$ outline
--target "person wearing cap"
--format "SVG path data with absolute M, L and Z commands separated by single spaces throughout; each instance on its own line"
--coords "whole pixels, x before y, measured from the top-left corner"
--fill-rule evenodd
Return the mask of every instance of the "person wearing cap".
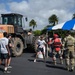
M 61 40 L 60 40 L 58 35 L 56 33 L 55 35 L 54 33 L 52 42 L 53 48 L 53 59 L 52 57 L 54 65 L 56 65 L 56 54 L 58 54 L 60 58 L 60 63 L 63 64 L 63 62 L 62 58 L 63 60 L 62 55 L 62 51 L 61 50 L 62 44 Z
M 74 48 L 75 50 L 75 38 L 72 36 L 70 31 L 68 31 L 65 38 L 64 39 L 63 43 L 65 50 L 65 54 L 64 52 L 65 56 L 65 60 L 66 68 L 68 71 L 74 71 L 74 65 L 75 67 L 74 63 L 75 64 L 74 60 L 75 54 Z
M 46 51 L 45 47 L 46 43 L 43 36 L 40 36 L 40 39 L 37 41 L 36 46 L 37 47 L 36 58 L 35 57 L 34 62 L 36 62 L 36 60 L 40 51 L 42 52 L 44 61 L 45 61 L 45 49 Z

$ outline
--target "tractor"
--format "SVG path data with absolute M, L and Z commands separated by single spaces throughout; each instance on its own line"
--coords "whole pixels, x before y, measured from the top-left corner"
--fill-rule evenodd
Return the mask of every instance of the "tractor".
M 12 42 L 14 45 L 13 49 L 12 47 L 12 52 L 14 56 L 19 56 L 24 52 L 22 51 L 26 49 L 28 45 L 30 45 L 34 47 L 35 47 L 35 38 L 33 34 L 31 29 L 27 31 L 27 30 L 24 29 L 24 23 L 22 22 L 26 19 L 23 17 L 23 15 L 15 13 L 9 13 L 7 14 L 1 14 L 2 22 L 2 24 L 0 24 L 0 38 L 4 37 L 3 36 L 3 32 L 6 32 L 11 34 L 12 36 Z

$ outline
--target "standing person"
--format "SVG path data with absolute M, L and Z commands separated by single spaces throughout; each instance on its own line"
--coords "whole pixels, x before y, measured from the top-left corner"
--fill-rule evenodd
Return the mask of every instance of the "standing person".
M 7 61 L 8 59 L 8 53 L 10 56 L 10 52 L 8 46 L 8 45 L 7 32 L 4 32 L 3 35 L 4 37 L 0 39 L 0 43 L 1 49 L 0 47 L 1 53 L 1 60 L 5 59 L 4 60 L 4 65 L 5 63 L 4 68 L 4 73 L 10 73 L 10 70 L 9 72 L 7 67 L 8 65 Z
M 61 49 L 62 45 L 61 40 L 60 40 L 58 35 L 56 33 L 55 35 L 54 33 L 52 42 L 53 50 L 53 61 L 56 66 L 56 54 L 59 54 L 60 62 L 62 65 L 63 63 L 62 53 Z
M 12 38 L 11 34 L 8 34 L 7 39 L 8 37 L 9 43 L 8 41 L 8 46 L 10 51 L 10 55 L 8 55 L 8 68 L 12 68 L 12 66 L 10 66 L 12 53 L 12 47 L 14 47 L 11 42 L 11 38 Z
M 74 62 L 75 64 L 74 59 L 74 54 L 75 56 L 74 52 L 75 53 L 74 49 L 75 45 L 75 38 L 70 34 L 72 33 L 68 32 L 66 37 L 64 39 L 63 44 L 64 42 L 64 47 L 66 47 L 65 53 L 65 57 L 66 67 L 69 72 L 69 70 L 73 71 L 74 69 Z M 70 68 L 71 66 L 71 70 Z
M 42 52 L 44 61 L 45 61 L 45 49 L 46 51 L 45 47 L 46 43 L 43 36 L 40 36 L 40 38 L 37 42 L 36 47 L 37 47 L 36 58 L 35 57 L 34 62 L 36 62 L 36 60 L 40 51 Z

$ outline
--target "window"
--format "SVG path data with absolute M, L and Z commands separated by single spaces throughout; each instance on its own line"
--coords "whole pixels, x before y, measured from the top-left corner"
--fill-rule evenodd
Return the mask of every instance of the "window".
M 3 22 L 2 20 L 3 24 L 12 24 L 13 26 L 13 17 L 3 17 Z
M 22 26 L 22 21 L 20 17 L 18 17 L 18 25 L 21 26 Z
M 3 19 L 3 24 L 8 24 L 8 19 L 9 18 L 5 17 Z

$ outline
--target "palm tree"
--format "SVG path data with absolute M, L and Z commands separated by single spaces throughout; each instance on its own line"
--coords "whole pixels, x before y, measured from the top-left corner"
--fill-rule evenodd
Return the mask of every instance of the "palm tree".
M 36 21 L 33 19 L 29 22 L 29 26 L 32 27 L 33 27 L 34 30 L 35 26 L 37 27 Z
M 54 14 L 52 15 L 48 18 L 49 24 L 51 24 L 53 26 L 56 24 L 58 24 L 58 17 Z
M 75 14 L 74 12 L 72 19 L 75 19 Z

